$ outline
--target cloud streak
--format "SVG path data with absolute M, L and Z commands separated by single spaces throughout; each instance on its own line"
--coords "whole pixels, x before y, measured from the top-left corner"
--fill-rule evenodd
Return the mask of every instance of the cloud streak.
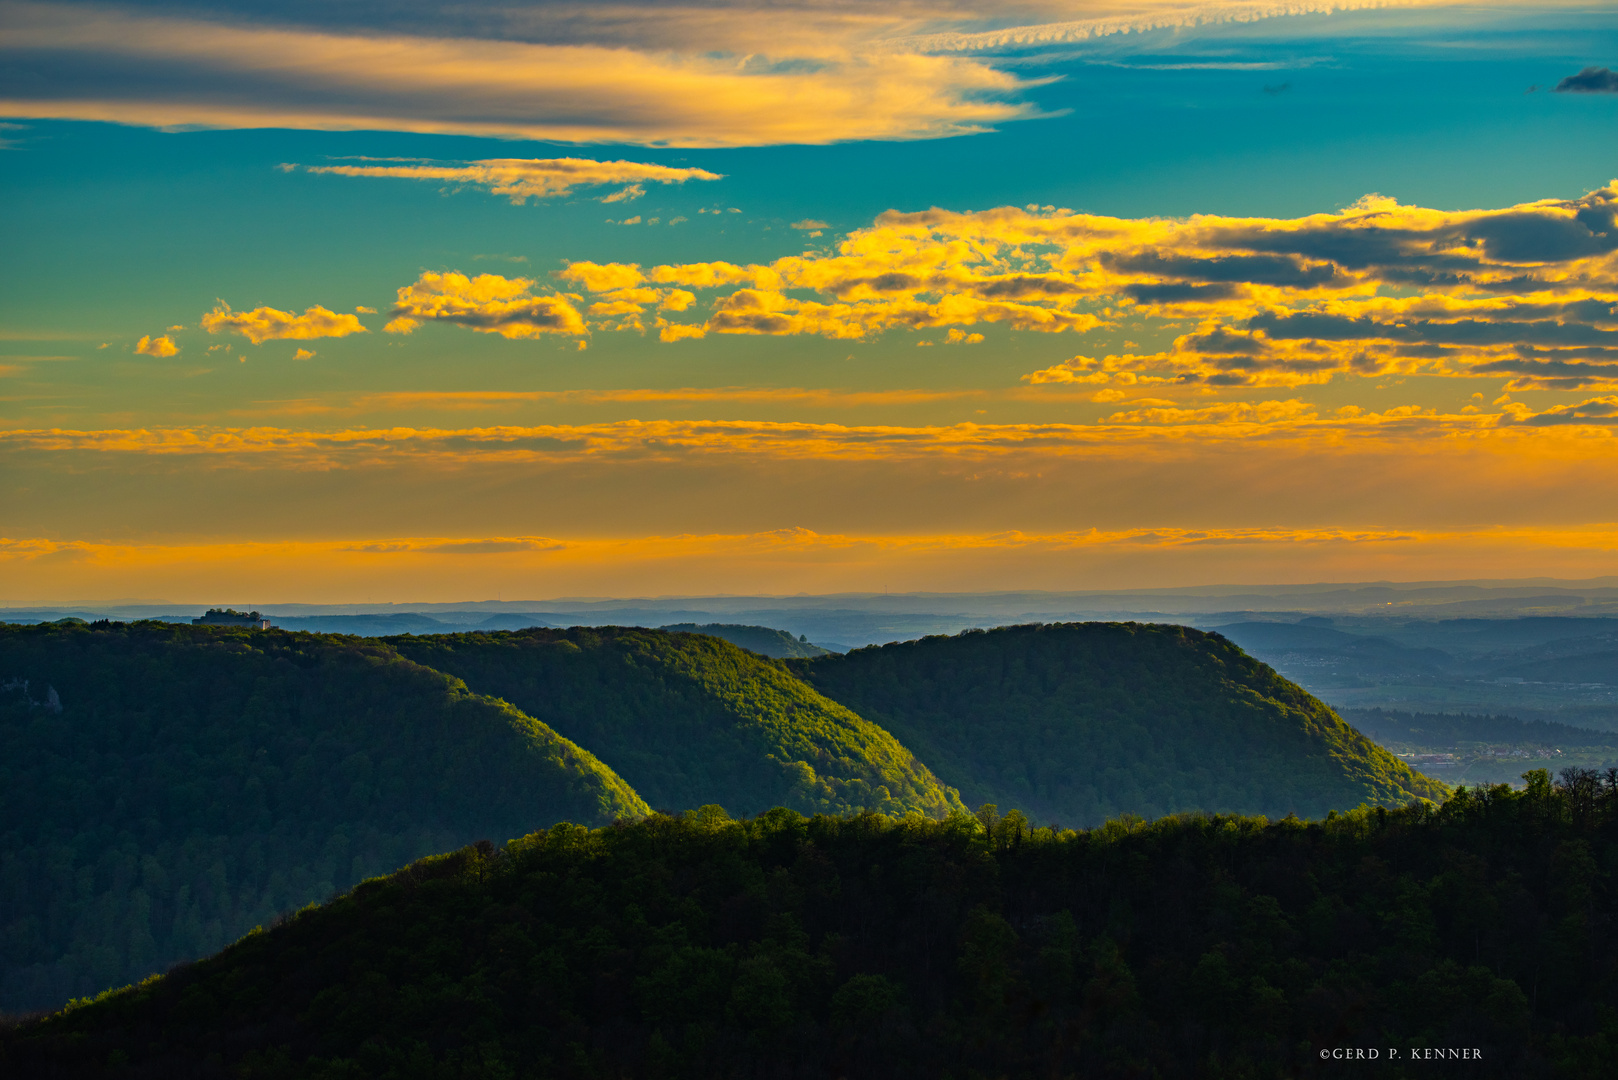
M 1068 10 L 1080 17 L 1048 22 L 1042 21 L 984 30 L 952 30 L 892 39 L 891 45 L 926 52 L 992 52 L 1088 41 L 1099 38 L 1168 29 L 1182 30 L 1232 23 L 1246 23 L 1281 17 L 1374 9 L 1440 7 L 1456 6 L 1455 0 L 1287 0 L 1283 4 L 1261 0 L 1222 0 L 1215 2 L 1176 0 L 1094 0 L 1088 3 L 1054 4 L 1047 10 Z
M 1483 451 L 1530 457 L 1541 454 L 1606 461 L 1618 458 L 1618 429 L 1613 423 L 1615 397 L 1538 412 L 1516 404 L 1498 413 L 1443 413 L 1410 405 L 1374 412 L 1350 406 L 1328 413 L 1297 399 L 1223 403 L 1188 409 L 1164 401 L 1120 402 L 1118 410 L 1095 424 L 1041 423 L 906 426 L 722 420 L 632 420 L 585 424 L 511 425 L 456 428 L 404 427 L 317 431 L 273 427 L 112 429 L 108 430 L 25 429 L 0 432 L 0 452 L 204 456 L 236 467 L 361 468 L 410 462 L 448 466 L 505 463 L 691 463 L 705 458 L 774 461 L 964 462 L 1021 459 L 1186 457 L 1220 446 L 1269 445 L 1332 453 L 1383 453 L 1413 448 Z
M 161 127 L 272 127 L 429 132 L 568 142 L 698 147 L 949 137 L 1039 115 L 1022 97 L 1033 84 L 997 66 L 995 54 L 1167 28 L 1179 29 L 1362 9 L 1448 6 L 1446 0 L 953 0 L 873 5 L 853 0 L 694 0 L 688 3 L 503 4 L 479 0 L 451 6 L 270 4 L 261 0 L 175 0 L 158 10 L 85 3 L 10 2 L 0 12 L 0 116 L 101 120 Z
M 905 389 L 878 391 L 852 391 L 814 388 L 718 387 L 708 388 L 530 391 L 398 392 L 368 395 L 354 402 L 351 410 L 424 408 L 441 409 L 482 409 L 534 403 L 577 404 L 613 404 L 634 403 L 788 405 L 855 407 L 920 404 L 989 398 L 990 392 L 982 390 L 939 390 Z
M 644 183 L 682 184 L 689 180 L 714 181 L 724 178 L 719 174 L 698 168 L 677 168 L 626 161 L 600 161 L 578 158 L 549 159 L 487 159 L 462 164 L 356 165 L 304 166 L 307 172 L 352 177 L 378 177 L 435 181 L 476 186 L 509 198 L 513 204 L 522 205 L 529 198 L 543 199 L 569 196 L 582 187 L 616 186 L 618 190 L 603 197 L 602 202 L 619 202 L 644 195 Z
M 197 127 L 415 131 L 569 142 L 705 147 L 944 137 L 982 131 L 1035 113 L 1014 98 L 1030 84 L 979 60 L 860 48 L 857 38 L 776 33 L 777 43 L 796 39 L 810 54 L 728 55 L 716 41 L 684 51 L 656 41 L 628 45 L 611 34 L 577 36 L 568 30 L 580 20 L 558 13 L 557 26 L 533 25 L 529 39 L 343 30 L 143 14 L 111 7 L 17 3 L 7 5 L 0 54 L 0 116 L 98 120 L 171 128 Z M 762 33 L 763 22 L 742 17 Z

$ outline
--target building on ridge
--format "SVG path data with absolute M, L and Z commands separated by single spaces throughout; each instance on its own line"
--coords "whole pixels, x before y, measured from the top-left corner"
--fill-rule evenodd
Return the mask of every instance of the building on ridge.
M 192 620 L 193 625 L 231 626 L 246 627 L 257 629 L 268 629 L 272 624 L 257 611 L 241 612 L 231 608 L 214 608 L 208 610 L 203 616 Z

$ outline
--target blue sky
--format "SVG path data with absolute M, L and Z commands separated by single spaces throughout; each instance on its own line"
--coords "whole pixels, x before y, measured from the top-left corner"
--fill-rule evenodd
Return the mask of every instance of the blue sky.
M 284 600 L 341 599 L 345 581 L 458 596 L 515 574 L 539 594 L 709 589 L 741 566 L 750 589 L 853 588 L 906 566 L 929 588 L 1176 584 L 1229 578 L 1586 573 L 1610 564 L 1615 526 L 1605 359 L 1607 250 L 1482 257 L 1492 273 L 1557 285 L 1424 285 L 1402 268 L 1373 274 L 1300 248 L 1292 272 L 1338 273 L 1339 292 L 1240 287 L 1140 283 L 994 309 L 988 283 L 869 294 L 874 257 L 847 253 L 882 240 L 884 212 L 1022 210 L 1039 238 L 996 249 L 1054 290 L 1156 259 L 1202 259 L 1189 281 L 1218 281 L 1255 247 L 1209 248 L 1190 216 L 1213 215 L 1225 230 L 1361 229 L 1357 200 L 1375 192 L 1408 209 L 1376 217 L 1437 236 L 1493 236 L 1514 221 L 1593 220 L 1577 201 L 1618 177 L 1617 93 L 1555 93 L 1561 79 L 1618 62 L 1618 12 L 1613 5 L 1425 5 L 1251 18 L 1263 5 L 1072 3 L 908 9 L 846 3 L 783 9 L 597 6 L 468 7 L 454 23 L 412 5 L 7 5 L 0 7 L 5 255 L 0 265 L 0 441 L 14 509 L 1 524 L 20 600 L 82 599 L 182 587 L 201 559 L 211 584 Z M 1536 325 L 1480 345 L 1398 346 L 1406 327 L 1370 335 L 1359 360 L 1327 338 L 1283 348 L 1255 327 L 1293 313 L 1390 320 L 1393 300 L 1448 326 L 1509 318 L 1487 304 L 1506 294 Z M 588 184 L 516 204 L 479 182 L 310 172 L 327 167 L 466 169 L 490 160 L 623 162 L 723 176 Z M 988 227 L 964 216 L 879 257 L 912 266 Z M 798 276 L 692 286 L 693 266 L 768 267 L 808 252 Z M 572 264 L 636 267 L 644 281 L 610 291 L 552 275 Z M 382 46 L 408 39 L 428 73 L 418 93 Z M 1129 251 L 1073 247 L 1079 220 L 1089 236 L 1116 219 Z M 1577 377 L 1543 375 L 1552 344 L 1573 334 Z M 466 134 L 498 129 L 594 132 L 587 142 Z M 434 431 L 410 452 L 356 432 Z M 1221 360 L 1206 344 L 1225 332 L 1258 336 Z M 1037 26 L 1039 42 L 958 37 Z M 971 426 L 998 426 L 1007 445 L 986 450 Z M 625 424 L 665 425 L 627 450 Z M 539 305 L 513 322 L 489 305 Z M 505 298 L 468 300 L 475 279 Z M 1436 239 L 1421 282 L 1447 257 Z M 1120 22 L 1180 24 L 1116 34 Z M 268 564 L 258 543 L 290 544 Z M 263 53 L 263 71 L 229 63 Z

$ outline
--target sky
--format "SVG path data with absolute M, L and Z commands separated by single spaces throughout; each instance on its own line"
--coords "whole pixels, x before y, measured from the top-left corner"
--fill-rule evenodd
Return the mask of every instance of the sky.
M 200 2 L 0 2 L 0 606 L 121 600 L 329 603 L 744 593 L 1136 588 L 1218 583 L 1596 577 L 1618 565 L 1618 4 L 1531 3 L 719 0 L 626 3 Z

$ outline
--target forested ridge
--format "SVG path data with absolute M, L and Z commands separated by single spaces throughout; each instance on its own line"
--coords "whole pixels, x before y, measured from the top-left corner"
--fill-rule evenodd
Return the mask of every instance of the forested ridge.
M 562 824 L 501 846 L 482 845 L 431 858 L 241 941 L 218 956 L 0 1035 L 0 1070 L 37 1077 L 838 1077 L 842 1078 L 1435 1076 L 1606 1078 L 1618 1045 L 1618 775 L 1569 770 L 1558 780 L 1533 772 L 1526 788 L 1460 789 L 1441 806 L 1362 809 L 1312 822 L 1206 815 L 1120 820 L 1087 832 L 1032 828 L 1020 813 L 895 819 L 873 814 L 807 819 L 785 808 L 736 822 L 716 807 L 591 830 Z M 1378 1064 L 1322 1058 L 1322 1050 L 1379 1049 Z M 1433 1048 L 1469 1050 L 1466 1061 L 1410 1060 Z
M 463 679 L 476 690 L 504 698 L 597 754 L 654 806 L 671 811 L 720 802 L 750 815 L 779 805 L 809 813 L 870 809 L 895 815 L 915 811 L 934 817 L 965 808 L 954 791 L 944 787 L 915 755 L 883 728 L 822 695 L 779 664 L 719 638 L 699 634 L 616 627 L 601 627 L 388 638 L 402 654 Z
M 427 854 L 485 838 L 497 843 L 565 819 L 587 825 L 716 803 L 745 816 L 781 806 L 807 814 L 879 813 L 940 818 L 985 801 L 1021 808 L 1041 823 L 1093 824 L 1123 810 L 1154 817 L 1175 809 L 1315 813 L 1442 793 L 1339 723 L 1325 707 L 1218 637 L 1170 627 L 1094 624 L 975 633 L 817 660 L 773 661 L 707 635 L 628 628 L 537 629 L 378 639 L 229 627 L 82 623 L 0 629 L 0 779 L 0 1012 L 47 1008 L 212 952 L 254 927 Z
M 1343 722 L 1323 703 L 1218 635 L 1180 626 L 1122 623 L 1022 625 L 879 646 L 788 664 L 821 692 L 891 731 L 972 805 L 988 802 L 1019 807 L 1039 820 L 1089 826 L 1126 812 L 1151 817 L 1194 808 L 1315 817 L 1359 805 L 1442 797 L 1445 786 L 1416 772 Z
M 472 693 L 457 679 L 405 659 L 384 645 L 356 638 L 160 623 L 81 625 L 0 627 L 0 682 L 29 682 L 0 692 L 0 1007 L 8 1011 L 49 1006 L 217 950 L 258 924 L 424 855 L 483 837 L 521 835 L 540 823 L 571 819 L 594 824 L 649 810 L 629 786 L 588 753 L 506 703 Z M 53 687 L 61 711 L 38 704 Z

